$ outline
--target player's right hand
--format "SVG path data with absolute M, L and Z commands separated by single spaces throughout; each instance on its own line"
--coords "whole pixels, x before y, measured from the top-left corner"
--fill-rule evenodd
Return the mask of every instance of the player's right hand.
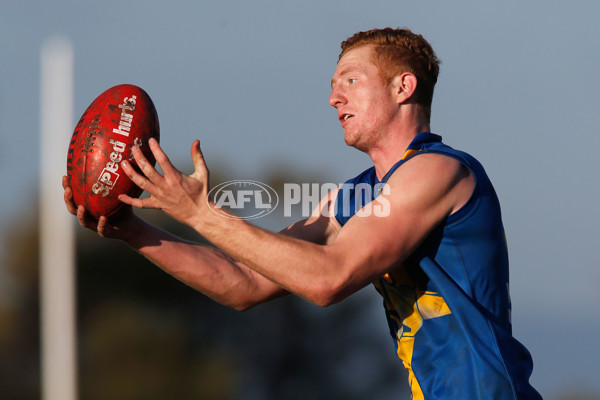
M 64 201 L 68 212 L 76 216 L 80 225 L 85 228 L 97 232 L 99 236 L 109 238 L 124 240 L 134 234 L 134 228 L 136 225 L 136 217 L 130 206 L 123 207 L 119 214 L 109 222 L 108 217 L 102 216 L 97 220 L 90 216 L 83 205 L 77 206 L 73 199 L 73 193 L 67 176 L 63 176 L 62 180 L 62 184 L 64 191 Z

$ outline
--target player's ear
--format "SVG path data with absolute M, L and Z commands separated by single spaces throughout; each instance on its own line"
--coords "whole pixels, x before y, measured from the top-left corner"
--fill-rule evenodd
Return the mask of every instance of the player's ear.
M 417 79 L 415 75 L 409 72 L 405 72 L 401 74 L 396 76 L 392 80 L 392 90 L 394 91 L 394 95 L 398 104 L 404 103 L 411 98 L 416 89 L 417 85 Z

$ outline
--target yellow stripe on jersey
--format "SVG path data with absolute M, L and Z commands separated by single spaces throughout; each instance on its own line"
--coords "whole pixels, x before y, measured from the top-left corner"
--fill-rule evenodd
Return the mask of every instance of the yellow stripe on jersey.
M 383 278 L 388 285 L 384 289 L 381 282 L 374 282 L 375 286 L 386 293 L 386 304 L 387 314 L 399 327 L 396 333 L 397 347 L 397 355 L 402 361 L 409 374 L 409 382 L 413 396 L 413 400 L 423 399 L 423 395 L 411 365 L 413 354 L 415 336 L 422 326 L 423 321 L 451 314 L 451 311 L 443 298 L 435 292 L 423 291 L 414 286 L 404 268 L 399 268 L 392 273 L 393 277 L 388 273 Z
M 401 159 L 403 160 L 414 154 L 418 152 L 420 150 L 412 149 L 407 149 L 404 154 L 402 158 Z

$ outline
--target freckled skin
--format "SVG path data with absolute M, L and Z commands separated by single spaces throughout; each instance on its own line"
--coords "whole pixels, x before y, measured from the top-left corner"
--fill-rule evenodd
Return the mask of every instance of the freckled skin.
M 345 134 L 345 142 L 349 145 L 368 153 L 370 148 L 380 142 L 385 137 L 398 109 L 398 105 L 395 99 L 395 87 L 385 84 L 381 78 L 377 68 L 370 60 L 370 55 L 372 50 L 371 46 L 363 46 L 346 53 L 339 62 L 332 80 L 332 92 L 329 100 L 329 104 L 337 108 L 338 112 L 352 114 L 351 118 L 342 122 Z

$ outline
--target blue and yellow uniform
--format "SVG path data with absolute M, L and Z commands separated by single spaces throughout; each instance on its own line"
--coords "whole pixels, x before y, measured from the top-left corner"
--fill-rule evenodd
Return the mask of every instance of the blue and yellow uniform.
M 343 185 L 336 200 L 336 218 L 342 226 L 365 204 L 377 196 L 379 187 L 384 184 L 393 172 L 409 159 L 424 153 L 436 153 L 454 158 L 470 170 L 475 179 L 475 188 L 469 201 L 459 210 L 451 215 L 429 235 L 419 248 L 398 268 L 373 283 L 377 290 L 382 295 L 390 331 L 395 341 L 397 353 L 408 372 L 413 399 L 540 399 L 541 397 L 529 383 L 533 365 L 529 351 L 511 335 L 508 256 L 499 203 L 493 187 L 481 164 L 471 156 L 443 144 L 440 136 L 424 131 L 415 137 L 401 160 L 395 164 L 381 181 L 377 179 L 374 166 Z

